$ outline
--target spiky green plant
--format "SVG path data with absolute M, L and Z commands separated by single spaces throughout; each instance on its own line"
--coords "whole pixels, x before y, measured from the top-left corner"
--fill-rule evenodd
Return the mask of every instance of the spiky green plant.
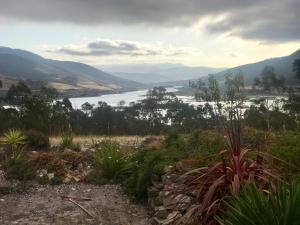
M 300 188 L 295 182 L 289 187 L 282 185 L 275 190 L 277 191 L 268 193 L 254 185 L 247 186 L 239 196 L 236 196 L 226 203 L 226 208 L 221 218 L 217 219 L 220 225 L 300 225 Z
M 122 149 L 118 143 L 110 141 L 104 141 L 99 143 L 94 146 L 95 150 L 93 154 L 93 165 L 95 169 L 99 172 L 103 178 L 107 180 L 111 180 L 115 182 L 119 182 L 121 177 L 126 174 L 131 167 L 132 163 L 130 159 L 131 155 L 126 149 Z
M 69 131 L 62 132 L 61 137 L 61 141 L 60 146 L 62 149 L 70 147 L 72 147 L 73 143 L 74 136 L 71 130 L 67 130 Z
M 18 149 L 23 145 L 25 144 L 25 137 L 20 130 L 11 129 L 4 133 L 4 135 L 3 144 L 8 146 L 10 149 L 13 155 L 17 154 Z

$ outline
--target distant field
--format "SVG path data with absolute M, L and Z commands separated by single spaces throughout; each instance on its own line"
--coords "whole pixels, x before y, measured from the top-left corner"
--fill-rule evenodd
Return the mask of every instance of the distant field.
M 96 136 L 90 135 L 92 136 L 75 136 L 74 139 L 74 143 L 82 144 L 90 144 L 96 141 L 109 140 L 117 141 L 118 142 L 123 145 L 126 145 L 139 144 L 143 141 L 150 136 L 111 136 L 113 137 L 105 136 Z M 55 137 L 50 137 L 50 140 L 51 146 L 58 146 L 61 141 L 61 137 L 57 136 L 53 136 Z

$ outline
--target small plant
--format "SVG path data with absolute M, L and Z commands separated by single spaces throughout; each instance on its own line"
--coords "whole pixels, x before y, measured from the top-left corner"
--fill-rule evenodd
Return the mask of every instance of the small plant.
M 17 154 L 17 150 L 23 145 L 25 144 L 25 137 L 20 130 L 11 129 L 10 130 L 5 133 L 4 132 L 4 137 L 3 144 L 7 145 L 12 152 L 12 154 Z
M 21 150 L 18 151 L 14 151 L 16 152 L 12 155 L 7 155 L 3 163 L 3 168 L 6 173 L 8 178 L 12 179 L 16 179 L 21 181 L 25 181 L 33 178 L 34 176 L 34 171 L 25 153 Z
M 30 130 L 25 132 L 26 140 L 27 145 L 35 150 L 41 150 L 48 149 L 50 145 L 49 138 L 48 136 L 43 133 L 34 130 Z
M 300 224 L 300 188 L 295 182 L 288 188 L 284 185 L 279 186 L 276 192 L 272 192 L 270 193 L 266 192 L 254 185 L 249 185 L 242 191 L 241 195 L 233 197 L 226 205 L 227 207 L 223 213 L 222 218 L 218 218 L 220 225 L 290 225 L 296 225 Z
M 118 143 L 110 141 L 103 141 L 95 145 L 95 151 L 92 156 L 93 160 L 93 165 L 99 175 L 98 178 L 103 178 L 106 180 L 110 180 L 114 182 L 119 182 L 124 175 L 127 174 L 131 167 L 131 161 L 130 163 L 131 154 L 124 149 L 122 149 Z
M 73 142 L 74 136 L 71 130 L 69 128 L 69 130 L 62 133 L 61 137 L 61 141 L 60 146 L 62 149 L 67 148 L 69 148 L 73 146 Z

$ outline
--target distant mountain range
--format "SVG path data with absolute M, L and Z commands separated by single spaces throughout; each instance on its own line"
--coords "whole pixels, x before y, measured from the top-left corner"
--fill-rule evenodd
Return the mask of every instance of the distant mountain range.
M 285 77 L 288 84 L 293 84 L 295 83 L 294 74 L 292 70 L 295 59 L 300 59 L 300 49 L 288 56 L 268 59 L 258 62 L 250 64 L 243 65 L 228 69 L 215 74 L 216 78 L 222 79 L 226 73 L 231 72 L 229 73 L 235 74 L 241 71 L 244 76 L 246 85 L 252 85 L 255 78 L 260 76 L 261 73 L 265 66 L 270 66 L 274 67 L 276 74 L 281 75 Z
M 113 92 L 125 90 L 134 90 L 138 88 L 144 87 L 144 85 L 137 82 L 121 78 L 105 72 L 91 66 L 81 63 L 66 61 L 62 61 L 46 59 L 36 54 L 23 50 L 0 47 L 0 79 L 4 80 L 4 86 L 4 87 L 8 87 L 5 83 L 13 83 L 13 80 L 21 80 L 33 82 L 38 81 L 43 82 L 48 85 L 62 91 L 85 92 L 92 93 Z
M 229 69 L 202 67 L 190 67 L 179 64 L 151 64 L 105 65 L 94 67 L 82 63 L 67 61 L 62 61 L 47 59 L 28 51 L 3 47 L 0 47 L 0 80 L 2 80 L 3 86 L 0 90 L 7 90 L 10 85 L 22 80 L 30 84 L 41 83 L 73 95 L 96 95 L 100 93 L 107 93 L 134 90 L 162 85 L 164 86 L 177 85 L 187 86 L 189 80 L 206 79 L 208 74 L 214 74 L 220 80 L 224 78 L 224 74 L 230 72 L 234 74 L 240 72 L 244 75 L 246 85 L 251 85 L 256 77 L 258 77 L 265 66 L 273 66 L 277 74 L 284 75 L 288 83 L 294 84 L 294 74 L 292 71 L 292 65 L 295 59 L 300 59 L 300 50 L 299 50 L 288 56 L 269 59 L 255 63 L 243 65 Z
M 224 70 L 224 68 L 197 67 L 191 67 L 180 64 L 134 64 L 130 65 L 124 64 L 126 65 L 106 65 L 98 66 L 98 68 L 113 74 L 116 76 L 124 78 L 145 84 L 150 84 L 170 82 L 177 81 L 195 79 L 214 73 L 219 72 Z

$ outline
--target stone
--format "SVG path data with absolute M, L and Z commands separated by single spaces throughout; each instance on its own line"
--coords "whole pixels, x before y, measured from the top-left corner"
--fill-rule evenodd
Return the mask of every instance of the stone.
M 164 168 L 164 173 L 171 173 L 172 172 L 174 167 L 171 165 L 167 166 Z
M 55 176 L 55 174 L 53 173 L 48 173 L 47 175 L 49 180 L 52 180 Z
M 171 213 L 170 213 L 164 221 L 163 219 L 162 225 L 168 225 L 175 224 L 176 221 L 182 217 L 182 215 L 179 211 L 175 211 Z
M 160 207 L 156 207 L 155 210 L 156 212 L 154 216 L 155 216 L 161 219 L 166 219 L 169 213 L 169 211 L 163 206 L 158 206 Z
M 171 195 L 163 198 L 163 203 L 164 207 L 166 207 L 168 209 L 172 209 L 176 206 L 177 200 L 173 197 L 175 196 Z
M 150 189 L 148 192 L 149 197 L 154 197 L 158 195 L 159 194 L 159 190 L 157 188 L 153 187 L 151 188 Z

